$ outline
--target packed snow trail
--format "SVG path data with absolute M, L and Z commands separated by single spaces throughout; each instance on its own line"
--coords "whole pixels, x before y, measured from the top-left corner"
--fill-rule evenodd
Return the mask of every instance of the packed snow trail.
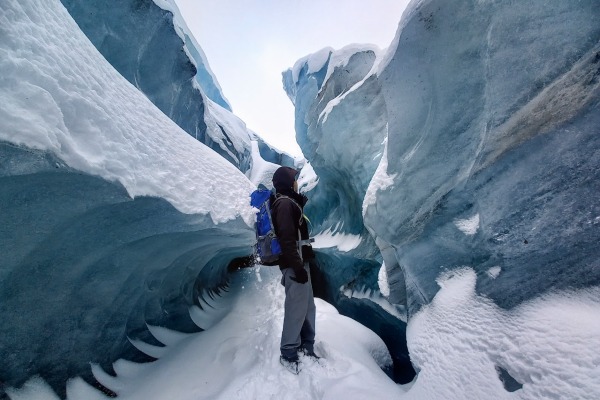
M 470 268 L 456 270 L 439 277 L 440 291 L 433 302 L 410 320 L 407 336 L 412 362 L 420 371 L 413 385 L 396 385 L 379 368 L 391 362 L 388 351 L 379 337 L 358 323 L 341 315 L 328 303 L 317 298 L 317 333 L 316 352 L 325 357 L 318 365 L 303 358 L 304 368 L 297 377 L 279 365 L 279 339 L 282 325 L 284 293 L 278 268 L 264 267 L 239 272 L 234 277 L 231 286 L 232 297 L 214 305 L 218 310 L 210 312 L 218 318 L 230 309 L 224 318 L 206 331 L 183 340 L 156 362 L 139 367 L 140 371 L 133 373 L 124 368 L 126 379 L 116 386 L 109 382 L 104 382 L 126 400 L 199 399 L 405 399 L 531 399 L 562 398 L 597 399 L 600 392 L 600 360 L 593 349 L 600 347 L 600 287 L 585 291 L 557 293 L 539 298 L 509 312 L 501 309 L 488 299 L 475 293 L 476 273 Z M 523 386 L 515 391 L 508 391 L 503 385 L 499 367 Z M 204 323 L 211 325 L 210 315 Z
M 281 275 L 277 267 L 257 267 L 250 270 L 242 270 L 233 276 L 229 293 L 215 300 L 207 300 L 209 312 L 218 318 L 226 312 L 226 316 L 204 332 L 185 336 L 172 332 L 161 339 L 166 342 L 175 342 L 157 362 L 141 365 L 121 361 L 116 364 L 117 379 L 96 372 L 98 379 L 118 394 L 120 399 L 132 400 L 173 399 L 183 400 L 220 399 L 291 399 L 364 399 L 369 398 L 390 399 L 399 397 L 404 391 L 384 374 L 380 367 L 392 363 L 384 342 L 371 331 L 354 321 L 341 315 L 329 304 L 319 299 L 315 299 L 317 307 L 317 338 L 315 350 L 325 358 L 317 364 L 302 356 L 303 370 L 296 377 L 279 364 L 279 342 L 283 319 L 284 288 L 279 283 Z M 211 324 L 209 314 L 203 323 Z M 196 315 L 195 320 L 200 323 L 201 315 Z

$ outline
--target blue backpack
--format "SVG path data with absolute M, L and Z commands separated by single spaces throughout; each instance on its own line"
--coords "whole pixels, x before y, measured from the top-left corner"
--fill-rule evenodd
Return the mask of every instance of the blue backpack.
M 279 256 L 281 253 L 281 248 L 274 229 L 271 212 L 271 204 L 270 200 L 272 192 L 263 185 L 259 185 L 258 189 L 254 191 L 251 195 L 250 205 L 260 210 L 256 214 L 256 221 L 255 226 L 257 242 L 256 247 L 256 254 L 260 260 L 261 264 L 270 266 L 279 264 Z

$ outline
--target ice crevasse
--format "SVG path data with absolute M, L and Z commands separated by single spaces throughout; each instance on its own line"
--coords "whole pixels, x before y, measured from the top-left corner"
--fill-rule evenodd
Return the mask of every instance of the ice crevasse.
M 600 10 L 596 2 L 533 1 L 528 3 L 424 0 L 412 2 L 404 13 L 393 43 L 384 52 L 367 45 L 353 45 L 337 50 L 327 48 L 301 59 L 283 74 L 283 85 L 295 107 L 297 139 L 319 182 L 308 195 L 322 202 L 315 223 L 322 230 L 363 236 L 362 245 L 346 253 L 355 269 L 322 268 L 332 293 L 359 283 L 360 295 L 378 290 L 377 267 L 384 264 L 387 302 L 405 309 L 408 315 L 407 340 L 412 362 L 419 374 L 412 393 L 443 398 L 442 393 L 467 398 L 486 398 L 473 380 L 451 394 L 443 383 L 426 385 L 428 379 L 456 368 L 455 384 L 480 367 L 499 385 L 498 398 L 597 397 L 598 363 L 586 357 L 593 347 L 577 347 L 599 329 L 595 319 L 599 309 L 600 259 L 596 244 L 600 241 L 598 197 L 600 190 L 600 71 Z M 535 315 L 531 303 L 556 293 L 581 300 L 582 314 L 562 315 L 560 300 L 554 303 L 556 313 L 563 316 L 567 334 L 561 337 L 559 325 L 551 324 L 530 336 L 495 328 L 483 329 L 499 318 L 506 323 Z M 548 370 L 563 371 L 559 364 L 569 357 L 582 357 L 581 390 Z M 432 341 L 442 342 L 451 325 L 443 324 L 445 318 L 462 326 L 454 333 L 463 342 L 446 347 L 448 357 L 429 358 Z M 466 306 L 449 311 L 463 290 L 496 310 L 491 314 L 476 315 L 481 308 Z M 446 362 L 461 351 L 484 357 L 458 367 Z M 456 296 L 444 296 L 444 288 L 456 281 L 469 284 L 455 291 Z M 523 356 L 500 360 L 499 354 L 510 347 Z M 536 350 L 522 348 L 523 340 L 540 344 Z M 426 319 L 437 324 L 437 329 L 422 330 Z M 554 383 L 536 386 L 538 375 Z M 545 367 L 532 361 L 545 354 Z M 450 316 L 464 313 L 462 324 Z M 569 369 L 578 370 L 581 365 L 574 360 Z M 528 372 L 521 368 L 525 364 L 537 366 Z M 558 349 L 550 351 L 554 339 Z M 379 261 L 374 266 L 364 259 Z
M 283 84 L 296 109 L 296 127 L 298 141 L 320 181 L 309 194 L 323 202 L 314 221 L 318 229 L 372 236 L 385 263 L 391 287 L 390 298 L 408 307 L 411 314 L 430 302 L 439 288 L 435 278 L 448 269 L 469 265 L 477 270 L 477 289 L 508 309 L 549 290 L 591 286 L 600 283 L 597 249 L 599 212 L 596 200 L 599 187 L 598 127 L 599 121 L 600 11 L 595 2 L 530 2 L 523 4 L 458 0 L 445 2 L 430 0 L 413 2 L 405 12 L 393 43 L 385 52 L 369 46 L 352 45 L 339 50 L 326 49 L 301 59 L 283 75 Z
M 387 50 L 355 44 L 340 50 L 326 49 L 303 59 L 283 75 L 285 89 L 295 105 L 297 138 L 311 166 L 303 171 L 311 202 L 308 212 L 321 244 L 318 254 L 323 292 L 346 314 L 393 334 L 383 338 L 395 361 L 412 363 L 419 375 L 410 388 L 387 382 L 379 386 L 378 398 L 545 398 L 559 396 L 595 399 L 600 393 L 595 348 L 600 347 L 598 225 L 600 93 L 600 11 L 595 1 L 533 1 L 525 3 L 426 0 L 413 2 L 402 18 L 396 38 Z M 0 9 L 0 219 L 0 376 L 4 385 L 16 387 L 37 373 L 63 397 L 65 380 L 78 375 L 93 383 L 92 371 L 110 387 L 115 358 L 144 361 L 164 355 L 163 345 L 186 340 L 185 336 L 156 328 L 164 325 L 185 334 L 216 323 L 198 310 L 231 288 L 223 286 L 229 261 L 247 254 L 254 239 L 246 194 L 278 164 L 294 162 L 254 137 L 231 112 L 199 50 L 180 24 L 172 2 L 124 1 L 111 8 L 101 2 L 6 0 Z M 344 363 L 337 363 L 323 374 L 305 379 L 316 395 L 348 395 L 343 385 L 327 385 Z M 157 51 L 171 47 L 180 58 L 162 71 L 151 69 Z M 363 341 L 381 351 L 381 341 L 360 329 Z M 226 356 L 257 357 L 232 346 Z M 172 85 L 161 85 L 152 77 L 161 72 Z M 193 118 L 181 111 L 194 103 Z M 354 369 L 355 365 L 342 352 L 340 359 Z M 377 293 L 377 278 L 388 289 Z M 140 59 L 131 55 L 145 48 Z M 368 373 L 381 383 L 381 374 Z M 244 387 L 238 380 L 230 388 Z M 124 17 L 141 23 L 124 23 Z

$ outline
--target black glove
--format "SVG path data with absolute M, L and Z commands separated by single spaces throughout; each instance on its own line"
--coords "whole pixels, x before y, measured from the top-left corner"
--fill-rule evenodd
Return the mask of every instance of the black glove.
M 315 255 L 313 250 L 311 246 L 304 245 L 303 247 L 302 245 L 302 259 L 306 262 L 310 262 L 315 259 Z
M 308 282 L 308 275 L 307 271 L 303 268 L 294 268 L 294 273 L 295 277 L 291 277 L 289 278 L 301 284 L 304 284 Z

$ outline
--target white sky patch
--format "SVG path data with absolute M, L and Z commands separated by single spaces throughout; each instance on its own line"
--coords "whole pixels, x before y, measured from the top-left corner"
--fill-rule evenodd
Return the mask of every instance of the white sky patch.
M 370 182 L 363 201 L 362 210 L 363 218 L 366 214 L 366 211 L 369 206 L 376 204 L 377 199 L 376 198 L 378 191 L 382 191 L 393 185 L 396 174 L 388 175 L 387 170 L 388 165 L 387 152 L 387 137 L 384 141 L 384 150 L 379 164 Z
M 479 228 L 480 220 L 479 212 L 473 216 L 467 219 L 458 219 L 454 220 L 454 223 L 457 228 L 466 235 L 471 236 L 476 234 Z
M 315 241 L 311 246 L 316 249 L 337 247 L 338 250 L 344 252 L 348 252 L 358 247 L 362 240 L 361 235 L 356 235 L 337 232 L 337 227 L 333 229 L 330 228 L 314 236 Z
M 209 214 L 215 224 L 241 216 L 251 226 L 254 214 L 248 203 L 248 196 L 254 187 L 242 173 L 219 155 L 184 132 L 116 71 L 87 39 L 59 1 L 51 0 L 42 2 L 7 0 L 2 5 L 2 38 L 0 44 L 2 80 L 0 86 L 0 139 L 19 145 L 53 152 L 68 165 L 83 172 L 121 183 L 131 196 L 154 196 L 164 198 L 184 213 Z
M 282 87 L 281 73 L 294 65 L 297 60 L 324 47 L 342 48 L 350 43 L 373 43 L 382 49 L 388 47 L 393 40 L 401 15 L 409 0 L 375 0 L 368 2 L 361 0 L 345 0 L 343 8 L 338 2 L 326 2 L 315 0 L 304 1 L 301 5 L 285 2 L 248 1 L 244 2 L 175 0 L 188 25 L 201 45 L 220 84 L 235 113 L 242 118 L 249 128 L 277 147 L 294 155 L 302 154 L 295 141 L 294 122 L 294 109 Z

